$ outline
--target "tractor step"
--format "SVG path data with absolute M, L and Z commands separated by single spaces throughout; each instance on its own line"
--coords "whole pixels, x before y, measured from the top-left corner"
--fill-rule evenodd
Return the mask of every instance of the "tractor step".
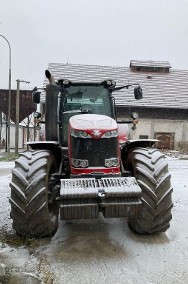
M 93 178 L 67 179 L 61 179 L 60 200 L 60 218 L 64 220 L 89 219 L 98 218 L 101 211 L 105 218 L 128 217 L 138 216 L 140 212 L 141 206 L 141 189 L 137 183 L 136 179 L 133 177 L 118 177 L 116 178 L 105 178 L 97 179 Z

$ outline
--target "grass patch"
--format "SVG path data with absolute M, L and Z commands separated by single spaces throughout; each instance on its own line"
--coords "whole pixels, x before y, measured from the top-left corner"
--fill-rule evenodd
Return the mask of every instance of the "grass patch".
M 13 161 L 19 157 L 19 154 L 6 154 L 5 156 L 1 157 L 0 156 L 0 161 Z
M 5 246 L 3 245 L 7 244 L 14 247 L 25 246 L 29 247 L 30 248 L 34 248 L 38 246 L 38 244 L 37 239 L 24 236 L 21 236 L 11 231 L 7 232 L 5 228 L 3 228 L 1 229 L 1 233 L 0 240 L 1 246 Z

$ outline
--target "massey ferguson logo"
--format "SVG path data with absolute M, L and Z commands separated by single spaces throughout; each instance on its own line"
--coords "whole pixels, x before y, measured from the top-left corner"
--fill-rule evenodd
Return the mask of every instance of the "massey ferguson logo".
M 98 137 L 101 135 L 101 131 L 99 130 L 93 130 L 92 132 L 93 136 Z

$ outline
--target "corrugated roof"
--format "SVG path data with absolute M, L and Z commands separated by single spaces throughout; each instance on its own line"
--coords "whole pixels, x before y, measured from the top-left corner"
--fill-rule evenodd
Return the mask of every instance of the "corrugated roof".
M 188 109 L 188 70 L 175 70 L 171 69 L 169 73 L 149 73 L 151 78 L 149 80 L 147 72 L 132 72 L 129 67 L 101 66 L 93 65 L 69 64 L 49 63 L 48 70 L 52 73 L 56 80 L 61 78 L 68 79 L 74 82 L 78 81 L 81 82 L 100 82 L 106 79 L 113 79 L 116 81 L 116 85 L 119 86 L 134 83 L 139 83 L 143 90 L 143 99 L 138 101 L 134 99 L 133 88 L 123 89 L 114 93 L 114 98 L 115 96 L 117 106 L 153 107 L 162 108 L 179 108 Z M 45 85 L 49 82 L 45 78 L 44 85 Z

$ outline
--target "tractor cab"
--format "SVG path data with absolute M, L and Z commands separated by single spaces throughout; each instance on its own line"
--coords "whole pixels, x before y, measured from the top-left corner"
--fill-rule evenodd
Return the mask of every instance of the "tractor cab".
M 70 111 L 77 110 L 83 113 L 87 113 L 102 114 L 112 117 L 114 115 L 112 111 L 109 93 L 108 89 L 103 86 L 104 85 L 98 84 L 91 85 L 87 84 L 74 84 L 76 85 L 71 84 L 71 85 L 64 88 L 63 99 L 63 111 Z
M 116 82 L 110 79 L 100 82 L 74 82 L 64 79 L 59 79 L 56 84 L 50 84 L 46 86 L 45 129 L 45 133 L 46 141 L 58 141 L 62 147 L 67 148 L 68 146 L 68 128 L 69 120 L 73 115 L 88 114 L 104 115 L 116 120 L 116 113 L 115 100 L 112 94 L 115 91 L 117 91 L 123 88 L 128 88 L 133 85 L 138 85 L 134 89 L 134 93 L 135 99 L 142 99 L 142 90 L 139 84 L 125 85 L 120 87 L 116 87 Z M 39 103 L 39 94 L 35 91 L 33 94 L 33 103 Z
M 63 146 L 68 146 L 68 123 L 70 118 L 75 115 L 82 114 L 94 114 L 105 115 L 112 118 L 115 118 L 114 107 L 114 103 L 113 98 L 111 94 L 111 87 L 115 84 L 114 81 L 110 80 L 100 83 L 73 83 L 69 81 L 65 80 L 59 80 L 58 83 L 61 87 L 61 94 L 59 102 L 59 108 L 60 132 L 59 130 L 60 135 L 59 140 Z

